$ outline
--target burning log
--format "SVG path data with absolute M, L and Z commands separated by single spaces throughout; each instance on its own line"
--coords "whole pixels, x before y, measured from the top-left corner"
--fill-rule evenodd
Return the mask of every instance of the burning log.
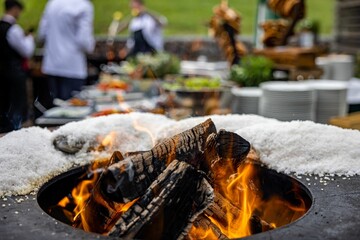
M 274 229 L 275 229 L 275 226 L 272 224 L 270 224 L 263 220 L 259 217 L 255 215 L 254 215 L 249 219 L 250 225 L 250 230 L 251 234 L 255 234 L 260 233 Z
M 201 229 L 201 233 L 206 232 L 206 233 L 211 232 L 217 240 L 225 240 L 230 239 L 222 233 L 220 229 L 203 214 L 199 216 L 193 224 L 193 227 L 197 229 Z M 196 239 L 204 239 L 204 237 L 195 235 Z M 188 235 L 187 239 L 191 239 Z
M 213 175 L 211 169 L 219 169 L 225 166 L 225 161 L 233 161 L 234 168 L 245 158 L 250 148 L 250 144 L 244 139 L 233 133 L 221 131 L 217 135 L 215 126 L 211 120 L 207 121 L 191 129 L 165 140 L 157 145 L 150 151 L 132 155 L 127 159 L 109 167 L 100 180 L 99 191 L 101 191 L 105 198 L 115 202 L 126 203 L 135 199 L 144 194 L 145 191 L 156 178 L 166 167 L 170 163 L 175 159 L 186 162 L 194 167 L 203 171 L 212 179 Z M 220 178 L 224 176 L 216 176 L 213 178 Z M 227 172 L 225 170 L 216 172 Z
M 101 191 L 105 198 L 116 202 L 125 203 L 129 202 L 144 194 L 146 190 L 157 177 L 165 170 L 166 166 L 174 160 L 184 161 L 199 169 L 199 165 L 204 165 L 204 155 L 206 140 L 211 133 L 216 133 L 216 127 L 210 119 L 205 122 L 191 129 L 163 141 L 155 146 L 152 150 L 136 154 L 132 153 L 128 158 L 116 164 L 113 164 L 103 175 L 100 180 L 99 188 L 94 191 Z
M 213 200 L 213 190 L 211 186 L 199 172 L 187 163 L 174 160 L 158 178 L 151 185 L 146 192 L 119 220 L 110 233 L 110 236 L 121 237 L 125 239 L 143 239 L 146 237 L 148 239 L 183 239 L 195 218 L 204 211 Z
M 209 208 L 205 210 L 205 214 L 209 217 L 211 217 L 215 219 L 221 224 L 225 227 L 228 227 L 228 222 L 229 216 L 233 219 L 239 218 L 241 214 L 241 210 L 235 206 L 229 201 L 220 194 L 216 192 L 215 191 L 214 199 L 213 203 L 209 206 Z M 225 207 L 228 211 L 226 212 L 224 211 Z
M 158 217 L 160 212 L 167 218 L 163 236 L 169 233 L 173 236 L 185 235 L 189 229 L 188 225 L 195 220 L 198 214 L 202 212 L 201 207 L 206 208 L 208 200 L 204 198 L 211 188 L 208 181 L 216 188 L 218 181 L 226 179 L 237 171 L 236 169 L 250 151 L 250 145 L 247 141 L 236 134 L 222 130 L 218 133 L 213 122 L 209 119 L 193 128 L 161 142 L 149 151 L 129 154 L 124 158 L 118 151 L 114 154 L 112 162 L 116 162 L 107 168 L 97 172 L 103 171 L 92 192 L 85 206 L 77 217 L 77 221 L 84 222 L 83 219 L 89 219 L 95 227 L 90 229 L 94 232 L 106 233 L 116 224 L 115 230 L 112 231 L 112 235 L 128 238 L 135 237 L 141 237 L 151 223 L 159 221 Z M 231 205 L 227 200 L 219 195 L 209 209 L 207 215 L 214 215 L 214 218 L 226 226 L 227 217 L 221 206 L 233 208 L 230 212 L 235 219 L 240 211 Z M 180 212 L 186 214 L 180 218 L 187 224 L 183 226 L 171 218 Z M 200 203 L 195 199 L 204 199 Z M 173 228 L 170 233 L 165 230 Z M 171 208 L 180 210 L 174 212 Z M 178 173 L 179 169 L 183 169 L 180 174 Z M 167 198 L 169 193 L 173 197 Z M 181 209 L 187 207 L 189 211 Z M 205 174 L 200 176 L 199 171 Z

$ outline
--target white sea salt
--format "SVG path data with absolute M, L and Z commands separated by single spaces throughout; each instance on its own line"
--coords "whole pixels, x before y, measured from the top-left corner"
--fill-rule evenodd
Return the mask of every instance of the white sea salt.
M 165 126 L 161 127 L 157 133 L 156 138 L 160 140 L 167 137 L 177 134 L 193 127 L 205 121 L 210 118 L 211 118 L 215 125 L 218 130 L 224 129 L 225 130 L 234 132 L 238 130 L 256 125 L 268 124 L 273 123 L 279 123 L 279 121 L 255 115 L 211 115 L 213 116 L 197 117 L 191 118 L 179 121 L 175 123 L 165 125 Z
M 159 127 L 174 122 L 174 121 L 160 115 L 135 113 L 126 115 L 115 115 L 90 119 L 84 121 L 68 124 L 60 128 L 54 132 L 36 127 L 28 128 L 18 131 L 10 133 L 0 139 L 0 170 L 0 196 L 23 195 L 31 193 L 36 194 L 34 191 L 51 178 L 69 169 L 74 166 L 86 164 L 96 159 L 97 155 L 83 151 L 74 156 L 65 154 L 55 149 L 53 145 L 53 139 L 62 134 L 74 140 L 81 139 L 87 142 L 97 141 L 99 137 L 108 135 L 110 132 L 114 132 L 116 136 L 113 142 L 113 149 L 104 155 L 110 156 L 114 149 L 126 152 L 146 150 L 152 147 L 154 142 L 152 138 Z M 2 200 L 6 201 L 6 197 Z
M 35 194 L 37 189 L 48 180 L 54 176 L 68 170 L 72 167 L 89 163 L 97 157 L 96 152 L 87 153 L 86 148 L 75 155 L 66 155 L 56 150 L 53 145 L 53 139 L 62 135 L 73 141 L 83 140 L 89 145 L 95 141 L 100 142 L 101 138 L 113 132 L 115 137 L 112 148 L 104 154 L 110 155 L 114 149 L 124 152 L 147 150 L 151 148 L 157 141 L 188 129 L 202 122 L 208 118 L 212 118 L 218 130 L 223 129 L 236 132 L 249 141 L 259 154 L 264 164 L 271 168 L 283 173 L 295 173 L 300 180 L 303 175 L 315 174 L 315 180 L 319 178 L 321 183 L 325 184 L 334 178 L 328 178 L 338 175 L 346 179 L 351 176 L 360 174 L 360 131 L 346 130 L 335 127 L 307 122 L 283 122 L 252 115 L 240 115 L 212 116 L 188 119 L 177 122 L 160 115 L 133 113 L 125 115 L 115 115 L 90 119 L 65 125 L 54 132 L 34 127 L 10 133 L 0 139 L 0 170 L 0 196 Z
M 238 130 L 237 133 L 246 139 L 252 144 L 259 154 L 262 161 L 275 170 L 286 173 L 311 174 L 317 174 L 321 176 L 328 174 L 352 176 L 360 174 L 360 131 L 354 130 L 347 130 L 336 127 L 308 122 L 292 121 L 294 122 L 284 122 L 256 125 Z
M 0 196 L 9 195 L 19 195 L 26 194 L 47 181 L 53 174 L 58 173 L 71 166 L 61 154 L 53 148 L 51 141 L 51 132 L 46 129 L 43 129 L 34 127 L 10 133 L 0 139 L 0 147 L 1 151 L 0 160 L 0 169 L 2 169 L 0 173 Z

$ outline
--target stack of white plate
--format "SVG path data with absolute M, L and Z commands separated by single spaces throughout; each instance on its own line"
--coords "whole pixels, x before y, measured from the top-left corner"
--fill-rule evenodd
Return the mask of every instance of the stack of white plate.
M 346 81 L 350 80 L 354 75 L 354 60 L 353 56 L 349 55 L 336 54 L 332 54 L 330 55 L 316 58 L 316 63 L 319 68 L 323 69 L 324 72 L 322 78 L 323 79 L 337 80 Z
M 337 80 L 346 81 L 350 80 L 354 75 L 354 58 L 350 55 L 332 55 L 331 57 L 333 73 L 333 80 Z
M 323 70 L 323 74 L 321 78 L 322 79 L 331 79 L 333 78 L 332 73 L 332 63 L 330 58 L 328 57 L 317 57 L 316 59 L 316 63 L 317 67 L 321 68 Z
M 316 80 L 312 81 L 308 81 L 309 86 L 315 90 L 317 97 L 316 118 L 316 122 L 321 123 L 327 123 L 331 117 L 341 116 L 345 116 L 348 111 L 347 98 L 347 94 L 348 84 L 342 81 L 324 80 Z
M 259 114 L 265 117 L 274 118 L 282 121 L 301 120 L 310 120 L 314 121 L 315 119 L 316 95 L 314 90 L 306 84 L 301 83 L 297 82 L 267 82 L 260 85 L 263 92 L 263 94 L 260 100 L 259 109 Z
M 259 114 L 258 108 L 261 95 L 262 95 L 262 90 L 259 88 L 243 88 L 235 87 L 231 90 L 233 97 L 234 95 L 234 100 L 232 106 L 232 111 L 233 113 L 246 114 Z

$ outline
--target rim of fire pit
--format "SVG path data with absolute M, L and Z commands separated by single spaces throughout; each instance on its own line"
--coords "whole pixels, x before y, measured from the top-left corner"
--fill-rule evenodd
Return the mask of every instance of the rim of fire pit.
M 289 225 L 261 234 L 252 235 L 246 238 L 248 240 L 264 240 L 283 239 L 306 240 L 341 239 L 358 240 L 360 235 L 360 215 L 356 213 L 360 211 L 360 193 L 359 189 L 360 185 L 360 175 L 350 176 L 332 176 L 333 180 L 327 182 L 326 184 L 319 182 L 320 176 L 315 174 L 309 175 L 296 175 L 292 173 L 288 175 L 296 178 L 308 188 L 312 194 L 313 198 L 313 204 L 305 217 L 300 219 Z M 28 195 L 23 196 L 11 196 L 0 201 L 3 206 L 0 209 L 0 230 L 2 239 L 22 239 L 53 240 L 74 239 L 105 240 L 110 238 L 104 236 L 88 233 L 79 229 L 72 228 L 68 225 L 60 222 L 51 217 L 40 208 L 36 200 L 36 196 Z
M 37 203 L 44 212 L 52 218 L 59 221 L 70 228 L 85 232 L 83 230 L 71 226 L 71 222 L 66 219 L 64 215 L 63 219 L 60 213 L 49 213 L 49 207 L 54 206 L 64 197 L 80 182 L 79 178 L 85 175 L 87 168 L 88 170 L 89 164 L 84 166 L 74 168 L 53 178 L 43 185 L 39 190 L 37 196 Z M 276 176 L 278 178 L 282 178 L 281 182 L 285 180 L 291 182 L 297 186 L 302 193 L 302 198 L 307 198 L 306 200 L 308 203 L 308 209 L 304 215 L 292 222 L 283 226 L 276 228 L 272 230 L 261 233 L 255 234 L 245 237 L 240 239 L 244 239 L 248 238 L 252 236 L 256 236 L 264 234 L 270 232 L 276 231 L 280 229 L 289 227 L 304 218 L 310 213 L 314 206 L 314 200 L 313 195 L 311 191 L 307 186 L 297 179 L 292 176 L 287 175 L 268 168 L 264 164 L 251 163 L 256 165 L 262 170 L 264 170 L 270 175 Z M 99 236 L 102 236 L 96 233 L 90 232 L 86 232 L 87 233 Z M 72 184 L 68 184 L 71 180 Z M 65 181 L 67 184 L 64 184 Z

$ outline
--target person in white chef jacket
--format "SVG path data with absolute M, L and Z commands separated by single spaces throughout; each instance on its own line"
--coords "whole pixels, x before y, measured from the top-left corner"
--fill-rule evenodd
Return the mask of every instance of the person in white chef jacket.
M 127 42 L 126 46 L 128 50 L 128 56 L 134 56 L 140 53 L 152 53 L 159 52 L 163 51 L 163 34 L 162 29 L 167 23 L 167 19 L 162 16 L 157 16 L 149 12 L 146 8 L 144 4 L 144 0 L 130 0 L 130 6 L 132 10 L 132 15 L 134 16 L 131 20 L 128 27 L 130 33 L 130 37 Z
M 27 75 L 26 62 L 33 54 L 35 47 L 34 39 L 32 35 L 31 31 L 26 34 L 20 26 L 16 23 L 22 12 L 23 6 L 18 0 L 6 0 L 4 3 L 5 14 L 0 21 L 0 134 L 21 128 L 22 123 L 26 115 L 26 83 Z
M 49 87 L 53 98 L 57 98 L 65 100 L 71 98 L 72 91 L 79 91 L 86 81 L 87 75 L 87 59 L 86 55 L 90 53 L 94 50 L 95 44 L 93 33 L 93 21 L 94 11 L 93 6 L 90 0 L 49 0 L 46 6 L 40 23 L 39 34 L 40 40 L 45 40 L 44 56 L 42 68 L 42 72 L 48 76 L 49 82 Z

